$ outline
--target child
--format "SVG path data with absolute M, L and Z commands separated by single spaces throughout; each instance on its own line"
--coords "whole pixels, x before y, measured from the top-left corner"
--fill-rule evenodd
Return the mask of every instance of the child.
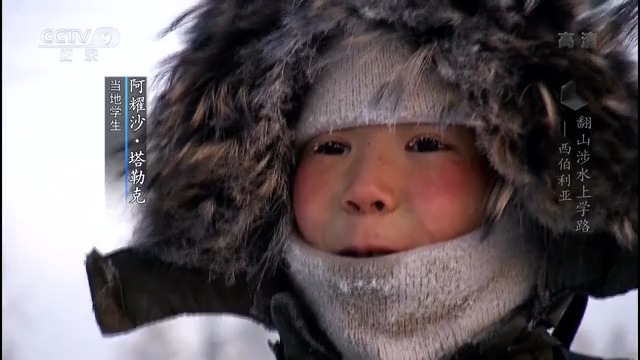
M 195 19 L 186 48 L 170 61 L 169 78 L 155 107 L 151 149 L 153 180 L 133 246 L 105 257 L 93 251 L 86 262 L 97 321 L 105 334 L 123 332 L 153 321 L 185 313 L 229 313 L 245 316 L 278 331 L 281 340 L 271 346 L 277 359 L 588 359 L 568 351 L 589 296 L 606 297 L 637 289 L 637 80 L 634 61 L 621 51 L 628 19 L 637 21 L 637 5 L 625 3 L 611 10 L 598 9 L 587 13 L 582 2 L 484 2 L 330 1 L 205 2 L 190 13 Z M 567 48 L 558 45 L 558 33 L 597 31 L 600 41 L 595 47 Z M 565 89 L 572 80 L 586 103 L 581 108 Z M 565 155 L 583 174 L 561 167 Z M 573 156 L 588 150 L 591 162 Z M 571 127 L 578 117 L 584 122 L 575 129 Z M 559 180 L 570 175 L 572 184 Z

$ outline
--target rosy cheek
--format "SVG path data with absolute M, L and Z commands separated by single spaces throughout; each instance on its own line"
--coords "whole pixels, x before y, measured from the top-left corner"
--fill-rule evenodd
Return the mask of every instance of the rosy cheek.
M 413 200 L 413 205 L 421 221 L 428 231 L 436 237 L 436 241 L 446 240 L 455 237 L 472 230 L 477 222 L 475 218 L 483 206 L 482 189 L 483 178 L 479 172 L 474 168 L 449 162 L 438 166 L 434 166 L 420 171 L 413 176 L 409 185 L 410 196 Z
M 303 163 L 298 167 L 294 181 L 293 192 L 293 198 L 294 214 L 296 222 L 304 238 L 316 246 L 320 238 L 320 232 L 324 227 L 326 220 L 325 214 L 327 213 L 326 207 L 328 206 L 327 185 L 327 177 L 326 172 L 320 171 L 312 162 Z
M 470 178 L 470 173 L 463 168 L 456 166 L 440 166 L 436 168 L 421 170 L 412 177 L 411 186 L 416 195 L 426 203 L 443 200 L 451 200 L 456 198 L 463 194 L 466 186 L 468 185 Z

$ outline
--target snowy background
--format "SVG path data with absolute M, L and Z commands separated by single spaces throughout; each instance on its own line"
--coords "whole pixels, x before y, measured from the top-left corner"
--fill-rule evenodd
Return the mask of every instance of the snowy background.
M 126 336 L 104 339 L 94 323 L 83 263 L 85 254 L 94 246 L 105 253 L 124 245 L 130 230 L 129 216 L 105 201 L 104 177 L 103 84 L 105 76 L 153 76 L 158 61 L 179 47 L 176 35 L 160 40 L 156 34 L 191 3 L 184 1 L 118 0 L 106 2 L 71 0 L 3 0 L 2 43 L 2 260 L 3 360 L 78 359 L 110 360 L 115 359 L 231 359 L 271 359 L 266 342 L 267 334 L 247 321 L 226 317 L 181 318 L 145 328 Z M 602 356 L 625 356 L 637 359 L 638 301 L 637 291 L 605 301 L 591 301 L 574 349 Z M 74 50 L 73 62 L 61 62 L 59 50 L 39 48 L 41 32 L 47 28 L 95 29 L 99 27 L 114 27 L 120 32 L 120 42 L 115 48 L 99 49 L 96 62 L 85 62 L 83 49 Z

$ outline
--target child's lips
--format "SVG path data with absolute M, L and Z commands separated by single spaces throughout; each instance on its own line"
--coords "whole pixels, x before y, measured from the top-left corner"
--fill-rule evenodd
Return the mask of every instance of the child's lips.
M 402 249 L 392 245 L 397 245 L 390 241 L 386 241 L 379 237 L 368 237 L 361 240 L 350 241 L 336 252 L 338 255 L 354 257 L 368 257 L 388 255 L 402 250 Z
M 345 249 L 338 252 L 337 251 L 337 255 L 343 256 L 354 257 L 371 257 L 388 255 L 397 251 L 394 250 L 370 248 L 368 249 L 356 249 L 350 248 L 352 249 Z
M 370 226 L 353 226 L 346 233 L 338 234 L 332 238 L 341 240 L 336 243 L 333 253 L 341 256 L 358 257 L 370 257 L 387 255 L 408 249 L 406 241 L 397 241 L 400 239 L 406 239 L 410 237 L 406 236 L 392 236 L 392 233 L 381 231 L 379 227 L 375 230 Z M 386 230 L 390 230 L 388 227 Z

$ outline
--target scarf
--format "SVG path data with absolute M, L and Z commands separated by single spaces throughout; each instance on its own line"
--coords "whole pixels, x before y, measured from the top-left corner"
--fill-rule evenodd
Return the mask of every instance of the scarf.
M 492 228 L 487 237 L 482 238 L 482 228 L 452 240 L 383 256 L 368 258 L 354 258 L 335 255 L 313 248 L 296 234 L 289 242 L 285 254 L 294 286 L 298 289 L 317 318 L 321 327 L 347 360 L 360 360 L 445 359 L 463 345 L 478 341 L 532 294 L 537 271 L 538 256 L 532 244 L 526 241 L 517 216 L 505 214 Z

